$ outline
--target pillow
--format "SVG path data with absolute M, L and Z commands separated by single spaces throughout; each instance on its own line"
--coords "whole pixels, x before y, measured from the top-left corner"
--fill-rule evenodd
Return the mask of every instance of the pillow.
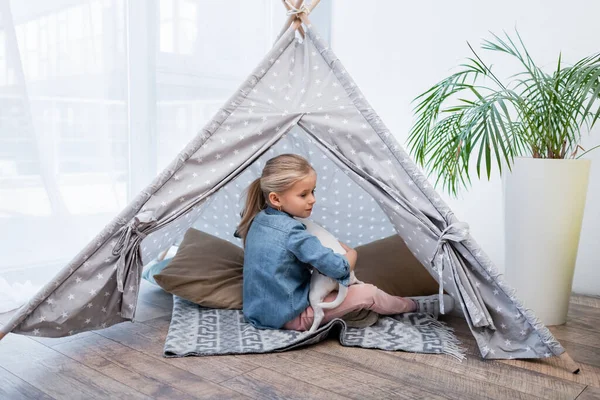
M 188 300 L 206 307 L 215 308 L 242 309 L 243 255 L 243 249 L 227 241 L 194 229 L 188 229 L 177 253 L 153 279 L 165 290 Z M 412 254 L 400 236 L 394 235 L 356 248 L 358 256 L 355 272 L 357 279 L 374 285 L 392 295 L 401 296 L 418 296 L 438 293 L 438 284 L 422 265 Z
M 323 246 L 330 248 L 336 253 L 344 255 L 346 252 L 334 235 L 319 225 L 314 222 L 307 219 L 295 218 L 306 226 L 306 231 L 311 234 L 317 237 Z
M 144 267 L 142 274 L 142 278 L 155 285 L 158 285 L 154 278 L 154 275 L 158 274 L 171 262 L 172 258 L 168 258 L 157 262 L 153 261 Z
M 424 296 L 438 293 L 438 284 L 421 263 L 410 251 L 400 236 L 392 234 L 392 236 L 363 245 L 355 248 L 358 254 L 357 263 L 355 267 L 355 274 L 358 280 L 375 285 L 382 290 L 392 295 L 405 297 L 410 296 Z
M 155 281 L 166 291 L 205 307 L 213 308 L 242 309 L 243 250 L 239 247 L 227 241 L 192 228 L 187 231 L 175 256 L 161 272 L 154 276 Z

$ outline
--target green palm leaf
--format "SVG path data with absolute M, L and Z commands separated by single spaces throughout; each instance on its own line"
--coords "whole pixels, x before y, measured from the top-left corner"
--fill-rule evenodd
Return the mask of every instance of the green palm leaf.
M 451 194 L 456 195 L 459 189 L 468 187 L 471 183 L 469 166 L 472 159 L 476 160 L 476 172 L 480 179 L 483 171 L 489 180 L 495 167 L 501 175 L 504 167 L 511 168 L 514 158 L 520 156 L 529 156 L 541 158 L 561 158 L 574 157 L 579 146 L 582 128 L 591 129 L 600 117 L 600 54 L 589 55 L 571 66 L 563 66 L 561 53 L 554 71 L 547 73 L 537 66 L 524 44 L 522 38 L 517 31 L 515 41 L 506 33 L 501 37 L 492 33 L 493 39 L 483 41 L 481 48 L 486 51 L 500 52 L 516 60 L 522 69 L 505 83 L 497 77 L 469 43 L 473 56 L 466 59 L 457 72 L 442 80 L 414 99 L 416 117 L 408 139 L 408 149 L 418 163 L 436 177 L 436 187 L 439 183 Z

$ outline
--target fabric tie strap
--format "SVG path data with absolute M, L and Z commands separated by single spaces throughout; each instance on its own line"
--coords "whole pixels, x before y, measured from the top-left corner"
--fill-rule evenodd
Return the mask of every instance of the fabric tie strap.
M 310 13 L 310 8 L 303 4 L 302 5 L 299 9 L 297 8 L 287 0 L 285 0 L 286 3 L 291 9 L 287 11 L 286 15 L 288 16 L 297 15 L 303 13 L 307 15 Z
M 140 229 L 157 220 L 152 216 L 152 212 L 146 211 L 138 214 L 126 225 L 121 228 L 121 233 L 112 251 L 112 255 L 120 257 L 117 261 L 117 288 L 120 292 L 124 292 L 124 283 L 133 261 L 131 255 L 133 249 L 137 247 L 146 236 Z
M 437 243 L 436 249 L 430 262 L 433 270 L 438 273 L 439 293 L 440 313 L 445 314 L 443 297 L 444 283 L 442 273 L 444 269 L 444 256 L 447 252 L 446 247 L 448 241 L 459 242 L 466 240 L 469 234 L 469 224 L 462 222 L 456 222 L 447 226 L 442 232 Z

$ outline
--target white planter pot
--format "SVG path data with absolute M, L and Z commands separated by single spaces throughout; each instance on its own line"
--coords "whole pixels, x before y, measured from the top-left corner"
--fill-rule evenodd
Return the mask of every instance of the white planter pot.
M 533 310 L 541 321 L 547 325 L 556 325 L 565 323 L 567 314 L 586 198 L 591 160 L 564 160 L 517 158 L 511 173 L 506 174 L 504 181 L 505 243 L 505 278 L 517 291 L 516 296 L 522 300 L 525 306 Z

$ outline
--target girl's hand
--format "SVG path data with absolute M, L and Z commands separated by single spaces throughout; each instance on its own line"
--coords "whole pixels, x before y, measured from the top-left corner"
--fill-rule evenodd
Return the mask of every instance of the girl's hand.
M 344 243 L 340 241 L 339 242 L 342 247 L 343 247 L 346 252 L 350 251 L 351 250 L 355 250 L 351 248 Z
M 350 267 L 350 271 L 354 271 L 357 259 L 357 253 L 355 249 L 351 248 L 343 243 L 339 242 L 342 247 L 346 250 L 346 254 L 344 255 L 347 259 L 349 263 Z

